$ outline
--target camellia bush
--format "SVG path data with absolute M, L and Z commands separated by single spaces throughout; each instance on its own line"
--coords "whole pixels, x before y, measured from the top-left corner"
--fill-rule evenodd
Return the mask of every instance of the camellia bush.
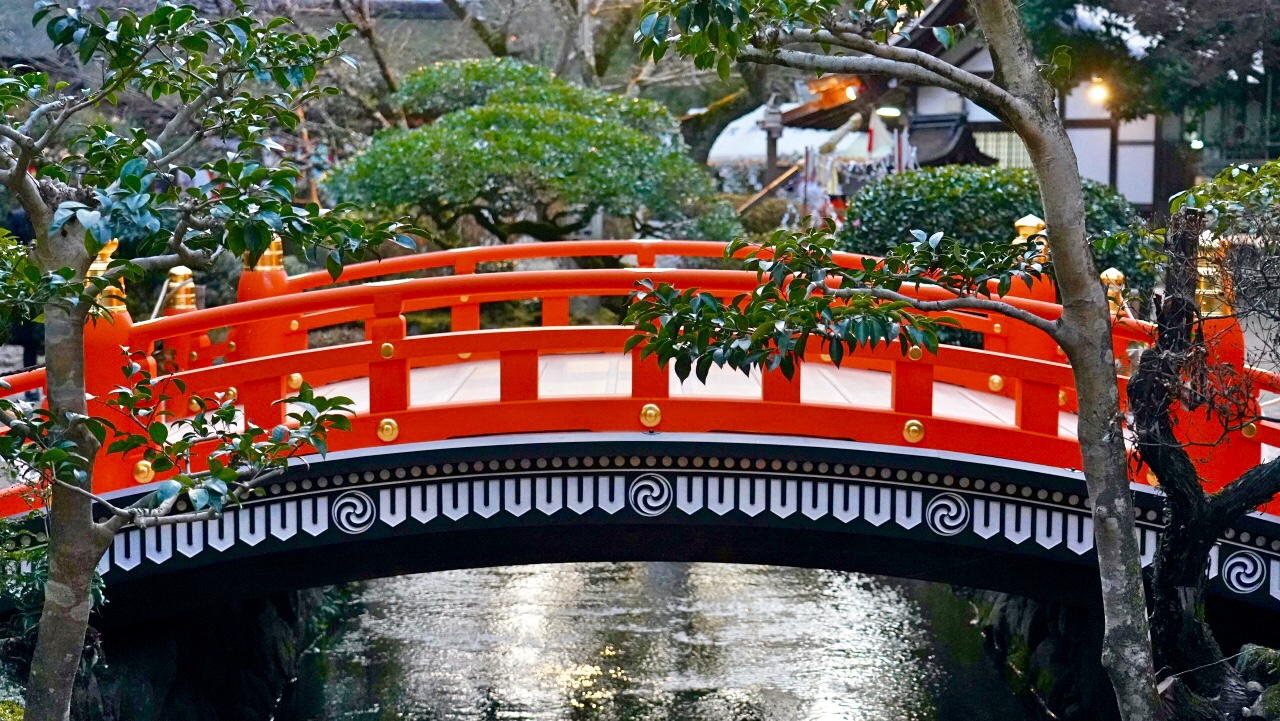
M 522 234 L 541 240 L 562 240 L 586 228 L 597 215 L 629 219 L 637 235 L 728 240 L 741 230 L 731 206 L 716 200 L 710 175 L 688 157 L 676 120 L 658 103 L 579 87 L 559 80 L 547 70 L 508 59 L 443 62 L 408 75 L 398 98 L 408 118 L 422 124 L 410 130 L 391 130 L 376 137 L 366 151 L 334 171 L 327 185 L 336 198 L 359 204 L 374 211 L 417 211 L 446 231 L 466 216 L 504 242 Z
M 910 230 L 920 228 L 933 232 L 939 231 L 974 249 L 985 243 L 1006 243 L 1014 234 L 1012 222 L 1028 214 L 1044 217 L 1034 173 L 1030 169 L 952 165 L 925 169 L 887 176 L 864 187 L 849 199 L 848 221 L 838 237 L 841 249 L 878 256 L 910 239 Z M 1157 280 L 1144 248 L 1135 242 L 1121 242 L 1116 234 L 1140 222 L 1135 209 L 1118 192 L 1098 182 L 1083 180 L 1087 231 L 1094 244 L 1096 262 L 1100 268 L 1115 267 L 1125 273 L 1128 287 L 1136 291 L 1149 290 Z

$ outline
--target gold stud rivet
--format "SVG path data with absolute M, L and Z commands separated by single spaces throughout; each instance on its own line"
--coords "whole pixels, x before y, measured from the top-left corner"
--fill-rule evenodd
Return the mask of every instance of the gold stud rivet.
M 463 360 L 469 359 L 472 355 L 472 352 L 458 352 L 458 357 Z
M 298 390 L 301 386 L 303 382 L 303 378 L 301 374 L 296 372 L 290 374 L 287 378 L 287 384 L 289 389 L 294 390 Z
M 662 417 L 662 412 L 658 405 L 652 403 L 648 403 L 641 407 L 639 415 L 640 423 L 647 428 L 653 428 L 660 424 Z
M 917 443 L 923 439 L 925 432 L 924 425 L 920 420 L 908 420 L 904 425 L 903 432 L 904 439 L 911 443 Z
M 384 342 L 380 348 L 380 354 L 382 358 L 387 359 L 391 358 L 394 355 L 395 349 L 393 344 L 389 342 Z
M 229 341 L 227 344 L 227 352 L 232 353 L 236 351 L 237 346 L 234 341 Z
M 1252 422 L 1245 425 L 1241 430 L 1242 435 L 1246 438 L 1252 438 L 1256 436 L 1258 429 L 1255 423 Z
M 822 353 L 819 358 L 824 362 L 831 362 L 831 355 L 828 353 Z
M 133 465 L 132 472 L 132 476 L 136 483 L 149 483 L 155 477 L 155 472 L 150 461 L 145 460 L 140 460 Z
M 988 388 L 993 392 L 1000 392 L 1004 387 L 1004 379 L 999 374 L 992 374 L 988 380 Z
M 465 295 L 461 296 L 460 297 L 460 302 L 463 303 L 467 303 L 469 300 L 469 296 Z
M 1058 397 L 1058 402 L 1059 406 L 1067 406 L 1067 394 L 1065 390 L 1059 390 Z
M 390 442 L 397 439 L 399 432 L 399 427 L 395 420 L 387 418 L 379 421 L 377 428 L 377 435 L 380 440 L 384 442 Z
M 198 359 L 198 355 L 197 351 L 192 350 L 188 355 L 189 361 L 193 362 Z
M 992 327 L 993 333 L 997 334 L 1001 334 L 1003 330 L 1001 323 L 995 323 Z
M 907 353 L 907 355 L 910 360 L 917 361 L 921 359 L 923 355 L 922 349 L 918 346 L 911 346 Z
M 1149 485 L 1154 486 L 1159 486 L 1159 481 L 1157 477 L 1149 468 L 1146 473 L 1146 480 Z
M 238 390 L 233 386 L 227 388 L 225 395 L 228 400 L 233 401 L 237 400 L 238 396 Z
M 193 413 L 197 413 L 201 410 L 201 406 L 200 402 L 197 398 L 193 397 L 189 399 L 187 406 L 188 410 Z
M 298 320 L 294 319 L 295 320 L 291 320 L 289 328 L 290 328 L 290 331 L 296 331 L 299 329 L 300 325 Z

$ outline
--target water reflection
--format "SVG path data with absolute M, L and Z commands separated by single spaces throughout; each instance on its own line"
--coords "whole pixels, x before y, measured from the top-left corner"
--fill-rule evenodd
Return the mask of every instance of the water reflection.
M 388 579 L 371 583 L 361 594 L 361 610 L 301 682 L 313 705 L 298 718 L 368 721 L 399 719 L 767 720 L 888 719 L 1017 719 L 1021 713 L 967 638 L 961 653 L 936 639 L 966 634 L 964 627 L 939 635 L 928 628 L 941 616 L 922 607 L 920 593 L 894 583 L 856 574 L 789 568 L 711 564 L 623 564 L 600 563 L 495 568 Z

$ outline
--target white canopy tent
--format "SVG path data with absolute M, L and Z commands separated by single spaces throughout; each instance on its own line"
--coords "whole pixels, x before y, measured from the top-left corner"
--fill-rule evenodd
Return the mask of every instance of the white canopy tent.
M 708 165 L 763 164 L 766 157 L 767 134 L 759 125 L 766 112 L 763 105 L 730 123 L 715 140 L 708 155 Z M 871 115 L 872 144 L 869 153 L 867 131 L 850 132 L 839 142 L 832 156 L 836 160 L 859 163 L 875 161 L 889 156 L 892 152 L 892 135 L 877 115 Z M 804 159 L 807 149 L 816 157 L 819 146 L 828 141 L 834 131 L 804 128 L 786 127 L 779 138 L 777 152 L 780 160 L 793 162 Z M 792 103 L 781 105 L 783 113 L 799 105 Z

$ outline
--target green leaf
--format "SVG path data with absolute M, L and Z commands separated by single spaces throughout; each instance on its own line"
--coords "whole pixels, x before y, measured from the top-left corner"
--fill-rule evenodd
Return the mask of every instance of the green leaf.
M 154 493 L 154 497 L 161 502 L 166 501 L 178 495 L 183 489 L 182 484 L 174 480 L 166 480 L 161 482 Z

